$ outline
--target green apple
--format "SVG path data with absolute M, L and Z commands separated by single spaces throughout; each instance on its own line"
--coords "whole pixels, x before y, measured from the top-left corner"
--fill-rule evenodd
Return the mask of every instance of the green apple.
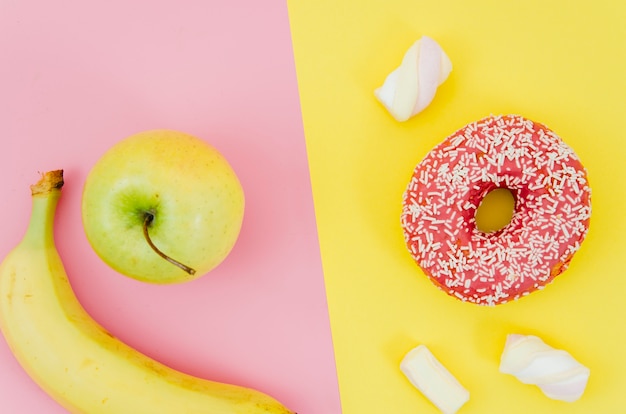
M 184 133 L 168 130 L 154 130 L 139 133 L 121 141 L 108 150 L 96 163 L 85 181 L 82 198 L 82 218 L 87 239 L 100 258 L 119 273 L 143 281 L 162 284 L 185 282 L 201 276 L 218 266 L 232 250 L 240 232 L 244 213 L 244 195 L 239 179 L 228 162 L 220 152 L 202 140 Z

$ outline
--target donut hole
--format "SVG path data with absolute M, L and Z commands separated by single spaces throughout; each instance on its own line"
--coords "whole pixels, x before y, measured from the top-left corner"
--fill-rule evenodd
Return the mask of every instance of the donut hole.
M 497 188 L 488 192 L 481 201 L 476 211 L 475 218 L 476 226 L 479 231 L 487 233 L 497 232 L 507 226 L 511 221 L 514 213 L 515 205 L 515 196 L 508 188 Z

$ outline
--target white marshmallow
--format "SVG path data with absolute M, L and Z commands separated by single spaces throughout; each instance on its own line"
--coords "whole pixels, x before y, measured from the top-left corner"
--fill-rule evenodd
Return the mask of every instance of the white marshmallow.
M 434 98 L 437 89 L 448 77 L 452 69 L 452 64 L 449 58 L 436 41 L 424 35 L 412 45 L 405 54 L 400 66 L 388 75 L 381 87 L 376 89 L 374 93 L 376 97 L 397 121 L 403 122 L 416 115 L 428 106 Z
M 555 349 L 544 343 L 540 338 L 530 335 L 526 336 L 515 334 L 507 335 L 506 343 L 501 357 L 500 372 L 513 375 L 522 383 L 537 385 L 548 398 L 570 402 L 578 400 L 582 395 L 586 387 L 590 373 L 589 369 L 578 362 L 566 351 Z
M 447 369 L 439 362 L 425 345 L 420 345 L 407 353 L 400 364 L 400 368 L 412 384 L 438 408 L 443 414 L 455 414 L 469 399 L 469 393 Z

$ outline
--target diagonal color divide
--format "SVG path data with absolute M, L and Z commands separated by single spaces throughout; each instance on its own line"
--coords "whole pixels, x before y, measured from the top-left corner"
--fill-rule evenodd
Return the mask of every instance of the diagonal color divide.
M 296 80 L 287 8 L 283 1 L 257 2 L 245 0 L 179 1 L 116 0 L 104 3 L 81 3 L 65 0 L 51 4 L 28 0 L 0 4 L 0 55 L 4 56 L 0 71 L 0 122 L 3 126 L 0 172 L 7 184 L 0 216 L 0 255 L 4 256 L 23 234 L 30 209 L 28 187 L 38 177 L 37 171 L 64 168 L 67 180 L 57 217 L 57 244 L 77 295 L 92 316 L 125 342 L 176 368 L 206 378 L 253 387 L 269 393 L 299 413 L 340 414 L 341 408 Z M 208 140 L 228 158 L 241 180 L 246 196 L 246 211 L 241 236 L 228 259 L 208 275 L 187 285 L 153 286 L 135 282 L 114 273 L 95 256 L 82 231 L 80 208 L 81 188 L 88 171 L 102 153 L 120 139 L 143 129 L 176 128 Z M 62 414 L 64 410 L 42 393 L 23 372 L 2 339 L 0 348 L 0 412 Z

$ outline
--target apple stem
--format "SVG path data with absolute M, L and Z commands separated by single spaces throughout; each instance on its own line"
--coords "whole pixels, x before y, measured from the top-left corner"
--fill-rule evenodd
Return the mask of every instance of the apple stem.
M 152 241 L 149 235 L 148 228 L 154 219 L 154 215 L 150 212 L 146 212 L 143 224 L 143 233 L 146 240 L 150 247 L 161 257 L 172 264 L 178 267 L 190 275 L 194 275 L 196 272 L 194 269 L 181 263 L 170 257 L 157 248 Z

